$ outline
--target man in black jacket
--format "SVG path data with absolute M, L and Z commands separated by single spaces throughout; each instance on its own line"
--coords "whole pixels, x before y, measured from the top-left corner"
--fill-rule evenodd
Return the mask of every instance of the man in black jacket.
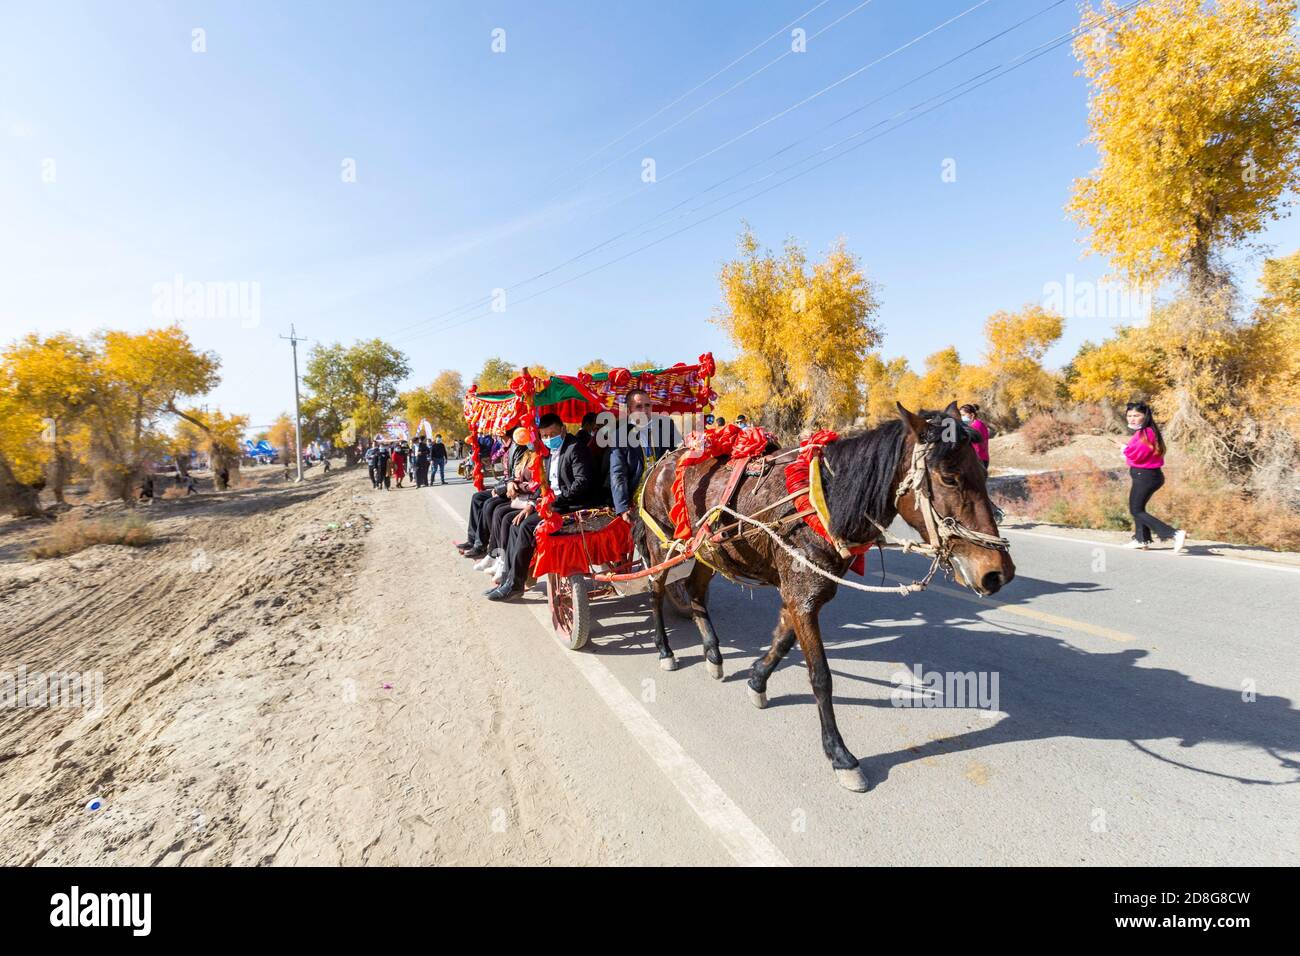
M 630 523 L 636 518 L 633 509 L 635 494 L 648 467 L 679 444 L 676 428 L 669 417 L 653 414 L 650 396 L 643 390 L 635 389 L 627 393 L 628 424 L 609 450 L 609 469 L 610 487 L 614 511 Z
M 586 442 L 567 432 L 560 417 L 552 412 L 541 417 L 538 427 L 549 452 L 547 460 L 548 480 L 555 497 L 551 506 L 556 513 L 565 513 L 590 507 L 598 492 L 590 452 Z M 507 569 L 500 585 L 486 592 L 488 600 L 499 601 L 522 593 L 534 552 L 536 529 L 541 520 L 531 502 L 516 517 L 510 531 L 507 549 Z
M 414 466 L 416 483 L 416 487 L 423 487 L 429 484 L 430 447 L 427 439 L 423 434 L 416 438 L 415 453 L 415 462 Z

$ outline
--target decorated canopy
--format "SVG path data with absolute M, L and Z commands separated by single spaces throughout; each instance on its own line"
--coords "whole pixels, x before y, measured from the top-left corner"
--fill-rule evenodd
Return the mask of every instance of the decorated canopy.
M 477 440 L 484 434 L 503 436 L 522 424 L 535 434 L 537 416 L 554 411 L 567 424 L 577 424 L 589 412 L 615 411 L 625 402 L 628 391 L 639 388 L 649 393 L 657 412 L 669 414 L 702 412 L 718 398 L 709 385 L 716 368 L 711 353 L 704 353 L 694 365 L 679 363 L 671 367 L 633 371 L 618 367 L 604 373 L 580 373 L 576 376 L 553 375 L 545 379 L 529 375 L 526 369 L 510 383 L 510 390 L 478 392 L 477 383 L 468 390 L 463 407 L 474 463 L 475 486 L 482 489 L 482 468 Z M 542 447 L 539 438 L 534 434 L 534 447 Z
M 478 392 L 476 384 L 469 391 L 464 402 L 464 413 L 471 435 L 491 434 L 500 436 L 509 432 L 522 423 L 529 415 L 529 407 L 524 395 L 521 376 L 512 383 L 512 391 Z M 575 377 L 553 375 L 548 379 L 532 378 L 533 389 L 532 402 L 533 415 L 555 412 L 568 424 L 578 424 L 587 413 L 604 411 L 605 407 L 600 397 Z
M 700 412 L 709 407 L 717 398 L 709 383 L 715 371 L 714 363 L 711 353 L 705 353 L 695 365 L 678 364 L 667 368 L 656 368 L 634 371 L 621 368 L 612 369 L 608 372 L 591 374 L 582 373 L 577 377 L 586 384 L 600 397 L 606 408 L 615 410 L 626 401 L 626 393 L 633 389 L 641 389 L 649 393 L 656 411 L 667 414 Z

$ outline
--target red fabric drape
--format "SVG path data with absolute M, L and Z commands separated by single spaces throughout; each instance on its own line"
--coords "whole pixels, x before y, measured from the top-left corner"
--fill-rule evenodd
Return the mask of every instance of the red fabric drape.
M 622 519 L 616 519 L 598 531 L 565 534 L 543 533 L 538 529 L 532 575 L 539 578 L 552 572 L 563 576 L 579 573 L 586 574 L 597 564 L 618 565 L 627 561 L 633 550 L 630 525 Z
M 759 427 L 743 429 L 733 423 L 721 428 L 691 433 L 686 439 L 687 451 L 679 457 L 673 480 L 673 505 L 670 511 L 670 517 L 674 525 L 674 538 L 684 540 L 692 535 L 689 512 L 685 498 L 685 470 L 688 466 L 718 457 L 729 456 L 732 460 L 743 459 L 763 454 L 769 441 L 768 435 Z
M 785 467 L 785 483 L 787 493 L 806 492 L 810 484 L 810 469 L 812 457 L 821 455 L 826 445 L 839 439 L 838 433 L 828 430 L 820 430 L 800 443 L 801 451 L 794 461 Z M 833 541 L 817 513 L 812 509 L 808 494 L 804 493 L 795 499 L 796 510 L 809 512 L 802 517 L 805 523 L 828 542 Z M 852 548 L 854 556 L 850 569 L 862 576 L 865 572 L 865 552 L 870 550 L 870 545 Z

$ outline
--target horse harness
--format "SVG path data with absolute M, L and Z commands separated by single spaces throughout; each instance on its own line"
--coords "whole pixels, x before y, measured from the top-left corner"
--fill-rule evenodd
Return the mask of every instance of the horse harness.
M 805 558 L 801 550 L 791 548 L 784 539 L 788 532 L 814 516 L 820 520 L 818 525 L 809 524 L 844 557 L 852 557 L 885 543 L 932 558 L 930 567 L 923 579 L 897 587 L 874 588 L 835 577 L 836 581 L 861 590 L 910 593 L 924 589 L 939 569 L 951 570 L 951 553 L 957 541 L 964 540 L 981 547 L 1001 551 L 1010 549 L 1007 538 L 988 534 L 967 527 L 954 517 L 939 515 L 933 503 L 932 486 L 926 459 L 930 443 L 915 441 L 909 467 L 895 492 L 894 507 L 910 492 L 926 526 L 928 542 L 899 538 L 870 516 L 866 516 L 879 533 L 875 541 L 863 544 L 847 543 L 833 534 L 821 489 L 820 470 L 824 463 L 820 447 L 810 459 L 808 487 L 797 489 L 750 514 L 743 514 L 732 507 L 743 477 L 758 478 L 760 485 L 769 477 L 776 462 L 802 452 L 800 447 L 771 454 L 733 460 L 721 498 L 705 512 L 694 535 L 689 539 L 670 539 L 642 507 L 638 508 L 650 529 L 667 548 L 667 557 L 673 564 L 692 556 L 719 570 L 708 558 L 714 556 L 719 545 L 765 534 L 804 565 L 826 576 L 834 577 Z M 792 504 L 796 510 L 765 521 L 760 516 Z M 715 530 L 713 524 L 723 514 L 736 520 Z M 799 498 L 807 499 L 804 508 L 796 505 Z

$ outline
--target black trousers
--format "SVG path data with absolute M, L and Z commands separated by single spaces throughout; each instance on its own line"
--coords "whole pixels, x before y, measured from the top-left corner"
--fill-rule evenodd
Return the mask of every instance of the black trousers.
M 1146 510 L 1149 500 L 1166 482 L 1161 468 L 1144 468 L 1130 467 L 1131 485 L 1129 499 L 1129 509 L 1134 521 L 1136 540 L 1146 543 L 1152 542 L 1152 531 L 1163 540 L 1174 537 L 1175 529 L 1151 515 Z
M 417 458 L 415 466 L 415 475 L 417 487 L 422 487 L 428 484 L 428 461 Z
M 509 542 L 507 548 L 507 566 L 502 585 L 516 591 L 522 589 L 527 579 L 535 548 L 535 538 L 536 530 L 541 521 L 540 516 L 535 513 L 530 515 L 518 524 L 509 526 Z
M 471 498 L 466 540 L 473 547 L 486 547 L 487 528 L 482 522 L 483 510 L 487 503 L 495 497 L 491 489 L 475 492 Z
M 507 501 L 505 505 L 497 508 L 492 513 L 490 519 L 489 551 L 496 549 L 501 549 L 503 553 L 507 550 L 514 519 L 520 514 L 520 510 L 514 507 Z
M 508 521 L 515 513 L 508 498 L 500 497 L 492 500 L 485 505 L 482 518 L 483 538 L 489 553 L 498 548 L 504 550 L 508 543 L 508 525 L 503 525 L 502 521 Z

